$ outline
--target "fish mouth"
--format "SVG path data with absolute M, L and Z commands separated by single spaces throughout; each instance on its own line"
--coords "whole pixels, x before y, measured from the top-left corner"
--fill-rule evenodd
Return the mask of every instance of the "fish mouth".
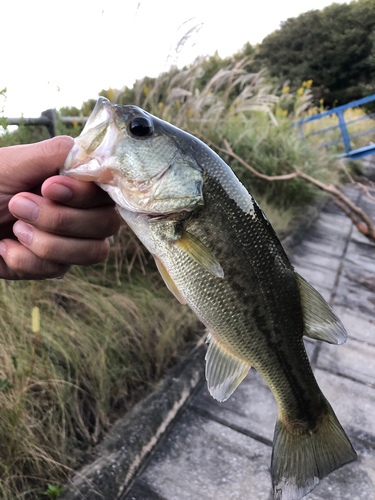
M 106 122 L 110 118 L 114 119 L 114 111 L 112 103 L 108 99 L 104 97 L 99 97 L 95 106 L 91 114 L 88 119 L 82 132 L 83 133 L 85 129 L 91 129 L 102 123 Z
M 126 120 L 137 114 L 140 110 L 131 106 L 122 106 L 114 104 L 104 97 L 100 97 L 97 102 L 80 135 L 75 139 L 75 143 L 68 156 L 60 173 L 78 180 L 87 181 L 93 181 L 109 194 L 116 204 L 126 210 L 154 217 L 167 215 L 181 211 L 191 210 L 201 202 L 202 195 L 201 188 L 202 182 L 200 168 L 191 161 L 184 160 L 179 151 L 172 150 L 157 167 L 161 170 L 154 170 L 141 175 L 133 176 L 126 173 L 127 164 L 121 159 L 121 155 L 125 153 L 125 147 L 130 141 L 125 125 Z M 179 178 L 185 179 L 181 188 L 175 180 Z M 191 173 L 186 175 L 186 169 Z M 129 168 L 133 166 L 130 161 Z
M 75 140 L 75 144 L 69 153 L 65 161 L 63 168 L 60 172 L 63 175 L 69 176 L 79 180 L 90 181 L 94 181 L 100 183 L 109 183 L 113 178 L 113 173 L 104 164 L 105 156 L 98 151 L 103 144 L 109 132 L 112 137 L 120 133 L 115 122 L 115 113 L 112 103 L 104 97 L 100 97 L 98 100 L 81 133 Z
M 116 123 L 116 106 L 104 97 L 100 97 L 97 102 L 80 135 L 75 139 L 75 143 L 68 155 L 60 174 L 82 181 L 92 181 L 99 185 L 121 207 L 129 211 L 145 214 L 149 212 L 148 206 L 153 200 L 154 183 L 158 178 L 162 178 L 168 169 L 169 165 L 160 173 L 153 178 L 143 182 L 138 182 L 123 178 L 106 160 L 110 156 L 114 146 L 122 134 Z M 143 200 L 142 206 L 139 206 L 139 200 Z

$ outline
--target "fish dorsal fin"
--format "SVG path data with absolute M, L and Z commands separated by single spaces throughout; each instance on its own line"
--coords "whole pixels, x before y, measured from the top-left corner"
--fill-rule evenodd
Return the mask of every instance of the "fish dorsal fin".
M 308 337 L 324 341 L 333 344 L 342 344 L 346 342 L 347 338 L 347 333 L 342 323 L 325 300 L 318 291 L 313 288 L 308 282 L 297 273 L 295 273 L 300 293 L 302 309 L 305 326 L 305 330 L 304 334 Z
M 190 233 L 186 231 L 184 231 L 180 239 L 174 241 L 175 244 L 186 253 L 199 264 L 212 274 L 220 278 L 224 278 L 224 273 L 222 267 L 210 250 L 196 237 Z
M 176 285 L 160 259 L 154 255 L 153 255 L 155 262 L 160 273 L 167 287 L 174 295 L 181 304 L 186 304 L 185 300 L 179 291 Z
M 226 401 L 249 372 L 250 366 L 237 358 L 232 354 L 209 333 L 207 340 L 209 344 L 205 359 L 206 359 L 206 365 L 205 372 L 209 391 L 212 396 L 219 401 Z

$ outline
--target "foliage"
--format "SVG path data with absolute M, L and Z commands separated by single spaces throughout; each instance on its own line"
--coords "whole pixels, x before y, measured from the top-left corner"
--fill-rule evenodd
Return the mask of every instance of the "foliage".
M 29 144 L 45 140 L 50 138 L 47 128 L 41 125 L 33 126 L 27 126 L 21 123 L 16 130 L 10 131 L 7 127 L 0 136 L 0 147 L 4 147 L 23 144 Z M 83 127 L 77 123 L 64 125 L 59 118 L 59 114 L 56 113 L 57 120 L 56 125 L 56 135 L 68 135 L 72 137 L 77 137 L 81 132 Z
M 0 110 L 0 114 L 1 116 L 4 112 L 5 104 L 6 100 L 6 96 L 7 88 L 5 87 L 1 90 L 0 91 L 0 96 L 3 100 L 2 99 L 2 104 Z M 2 125 L 2 123 L 0 120 L 0 125 Z M 0 118 L 4 118 L 2 117 L 0 117 Z
M 353 100 L 375 93 L 375 0 L 359 0 L 346 4 L 333 4 L 321 10 L 313 10 L 302 14 L 295 18 L 290 18 L 282 24 L 281 28 L 267 36 L 259 47 L 258 59 L 267 66 L 271 74 L 282 80 L 289 80 L 296 89 L 302 81 L 312 79 L 314 87 L 315 104 L 321 99 L 329 106 L 344 104 Z
M 0 343 L 2 347 L 0 357 L 0 377 L 3 382 L 3 389 L 0 393 L 0 498 L 14 500 L 28 491 L 27 499 L 40 498 L 47 485 L 64 479 L 72 467 L 77 467 L 85 451 L 95 443 L 118 415 L 133 404 L 144 392 L 158 380 L 189 340 L 194 340 L 198 321 L 187 308 L 180 305 L 160 281 L 154 269 L 146 263 L 147 279 L 134 269 L 129 278 L 118 285 L 115 250 L 107 263 L 88 269 L 75 269 L 62 280 L 48 280 L 40 282 L 0 282 Z M 31 311 L 37 305 L 41 315 L 41 327 L 31 329 Z M 58 489 L 49 490 L 50 498 L 57 498 Z
M 61 487 L 59 482 L 58 482 L 54 485 L 48 484 L 48 489 L 43 493 L 51 500 L 55 500 L 61 496 L 65 489 L 64 487 Z
M 202 80 L 205 71 L 207 60 L 201 59 L 182 71 L 173 70 L 160 76 L 151 87 L 148 79 L 137 81 L 134 87 L 134 104 L 202 139 L 214 148 L 227 139 L 236 153 L 262 173 L 269 175 L 278 175 L 290 172 L 293 166 L 311 174 L 312 172 L 321 180 L 337 180 L 337 170 L 340 166 L 331 154 L 324 151 L 317 151 L 307 142 L 301 141 L 298 132 L 291 126 L 294 120 L 301 117 L 312 107 L 311 81 L 307 81 L 297 92 L 291 93 L 289 87 L 279 88 L 272 85 L 265 69 L 255 73 L 251 71 L 252 61 L 246 57 L 233 62 L 225 61 L 226 65 L 218 64 L 219 69 L 208 79 Z M 248 189 L 276 209 L 297 207 L 312 200 L 316 194 L 316 189 L 299 179 L 287 183 L 272 185 L 263 180 L 254 178 L 246 169 L 230 157 L 225 158 Z M 124 105 L 128 94 L 126 90 L 111 93 L 114 101 Z M 214 60 L 209 58 L 210 65 L 214 64 Z
M 28 126 L 21 124 L 13 131 L 9 131 L 7 127 L 4 133 L 0 135 L 0 147 L 5 147 L 14 145 L 27 144 L 38 142 L 42 140 L 48 139 L 50 137 L 46 127 L 40 125 L 36 126 Z

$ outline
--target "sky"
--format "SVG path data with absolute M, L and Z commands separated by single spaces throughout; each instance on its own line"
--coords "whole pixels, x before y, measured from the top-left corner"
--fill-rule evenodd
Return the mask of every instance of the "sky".
M 214 54 L 216 50 L 222 58 L 239 51 L 248 40 L 252 44 L 260 43 L 266 35 L 279 28 L 282 21 L 312 9 L 320 9 L 332 3 L 328 0 L 230 0 L 222 3 L 217 0 L 186 0 L 182 2 L 175 0 L 32 0 L 14 0 L 1 3 L 1 16 L 0 91 L 7 86 L 6 100 L 0 96 L 0 116 L 17 117 L 38 117 L 43 110 L 68 106 L 81 106 L 82 102 L 90 98 L 96 98 L 101 89 L 131 87 L 136 80 L 146 76 L 156 76 L 174 64 L 181 66 L 193 62 L 197 56 Z M 176 53 L 178 42 L 190 32 L 188 39 L 180 51 Z

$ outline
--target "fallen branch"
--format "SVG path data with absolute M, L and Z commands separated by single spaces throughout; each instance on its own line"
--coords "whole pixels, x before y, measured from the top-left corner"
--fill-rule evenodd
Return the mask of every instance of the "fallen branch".
M 356 184 L 366 195 L 371 201 L 375 201 L 375 197 L 370 194 L 368 187 L 363 184 L 360 182 L 355 182 L 355 186 Z
M 375 187 L 375 183 L 367 178 L 363 177 L 362 178 L 364 182 L 360 181 L 355 181 L 352 176 L 347 170 L 346 167 L 344 170 L 352 185 L 357 187 L 362 190 L 371 201 L 375 201 L 375 197 L 371 195 L 370 190 L 369 192 L 368 185 L 369 185 L 374 188 Z
M 320 189 L 330 194 L 334 197 L 335 204 L 353 221 L 359 231 L 372 241 L 375 242 L 375 227 L 373 222 L 369 216 L 362 209 L 356 205 L 337 188 L 333 184 L 327 185 L 301 171 L 295 167 L 289 166 L 295 170 L 295 172 L 288 174 L 276 176 L 269 176 L 259 172 L 246 162 L 233 151 L 226 139 L 224 141 L 225 149 L 218 146 L 210 141 L 205 141 L 210 143 L 214 148 L 234 158 L 256 176 L 263 179 L 271 182 L 275 181 L 288 180 L 295 178 L 301 178 L 314 185 Z M 370 194 L 365 186 L 361 186 L 368 196 L 375 201 L 375 200 Z

